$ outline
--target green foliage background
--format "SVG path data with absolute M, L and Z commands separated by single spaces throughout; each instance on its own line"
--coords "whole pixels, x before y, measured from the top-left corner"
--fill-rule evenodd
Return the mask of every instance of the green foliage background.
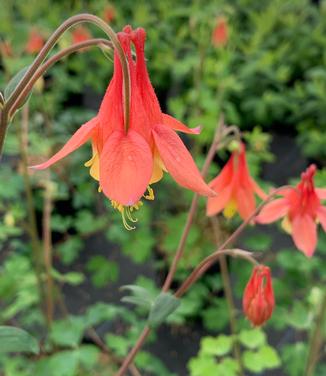
M 97 187 L 82 164 L 90 158 L 90 147 L 86 146 L 52 168 L 50 175 L 31 172 L 29 176 L 37 218 L 38 229 L 41 234 L 45 189 L 50 189 L 53 205 L 51 221 L 54 258 L 53 278 L 56 284 L 56 320 L 48 331 L 42 313 L 28 232 L 29 222 L 25 197 L 26 181 L 22 173 L 21 118 L 19 114 L 10 126 L 0 170 L 0 308 L 0 324 L 18 326 L 30 331 L 41 343 L 42 357 L 0 355 L 0 372 L 5 376 L 61 376 L 110 375 L 135 341 L 145 323 L 146 315 L 143 309 L 120 303 L 115 292 L 128 272 L 124 267 L 140 269 L 138 278 L 127 282 L 140 285 L 156 296 L 178 243 L 192 195 L 180 188 L 167 176 L 155 186 L 156 200 L 144 205 L 138 215 L 137 231 L 128 232 L 123 229 L 120 218 L 103 195 L 97 193 Z M 116 12 L 111 26 L 117 31 L 127 24 L 144 27 L 147 32 L 146 56 L 153 84 L 165 110 L 190 126 L 204 125 L 201 136 L 185 139 L 201 166 L 219 116 L 223 112 L 227 124 L 236 124 L 245 132 L 251 171 L 258 177 L 264 163 L 274 161 L 269 146 L 273 134 L 290 135 L 300 147 L 303 155 L 320 166 L 316 185 L 325 186 L 326 176 L 326 2 L 315 5 L 306 0 L 198 0 L 110 1 Z M 250 230 L 242 241 L 247 249 L 263 253 L 261 259 L 273 269 L 277 306 L 271 321 L 262 330 L 253 330 L 241 314 L 241 295 L 250 274 L 250 266 L 238 260 L 230 260 L 232 283 L 239 310 L 237 314 L 239 331 L 237 339 L 229 335 L 228 313 L 218 269 L 211 270 L 182 300 L 180 306 L 168 319 L 168 324 L 175 330 L 202 328 L 203 339 L 194 345 L 193 358 L 189 360 L 187 371 L 191 376 L 238 375 L 238 368 L 231 351 L 232 340 L 240 341 L 244 366 L 249 373 L 267 375 L 271 368 L 277 375 L 302 376 L 309 344 L 309 338 L 325 288 L 325 272 L 326 236 L 322 233 L 315 256 L 310 260 L 293 248 L 277 249 L 271 232 Z M 43 90 L 35 89 L 29 104 L 29 160 L 30 164 L 58 149 L 78 127 L 94 114 L 112 73 L 112 64 L 99 49 L 93 48 L 65 59 L 47 72 Z M 12 45 L 13 56 L 1 56 L 0 87 L 4 88 L 13 75 L 32 61 L 32 57 L 24 52 L 29 31 L 36 26 L 46 38 L 66 17 L 85 11 L 102 17 L 107 1 L 21 1 L 1 1 L 0 22 L 0 38 Z M 205 217 L 205 203 L 203 199 L 176 279 L 178 284 L 200 260 L 215 248 L 209 221 Z M 171 364 L 162 362 L 146 348 L 137 358 L 136 365 L 144 375 L 172 375 Z M 228 20 L 230 35 L 226 48 L 215 48 L 210 41 L 216 18 L 221 15 Z M 84 289 L 97 296 L 72 314 L 60 308 L 61 301 Z M 89 337 L 90 328 L 97 328 L 111 353 L 106 355 Z M 241 222 L 237 218 L 231 221 L 219 218 L 222 238 Z M 210 176 L 215 174 L 227 158 L 229 152 L 221 151 L 218 165 L 212 166 Z M 59 42 L 59 48 L 69 46 L 71 38 L 68 32 Z M 326 367 L 321 358 L 315 376 L 326 375 Z M 90 25 L 91 35 L 101 37 L 102 33 Z M 159 343 L 160 336 L 152 335 L 151 344 Z M 154 281 L 149 278 L 147 268 L 156 276 Z M 122 256 L 115 260 L 117 246 Z

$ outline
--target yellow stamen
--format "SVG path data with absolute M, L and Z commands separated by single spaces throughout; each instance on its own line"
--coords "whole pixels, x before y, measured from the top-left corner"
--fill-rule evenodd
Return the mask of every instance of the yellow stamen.
M 154 200 L 155 198 L 154 192 L 152 188 L 149 185 L 147 188 L 148 194 L 145 194 L 143 197 L 148 200 Z
M 292 233 L 292 225 L 288 217 L 289 216 L 285 216 L 281 223 L 281 225 L 285 232 L 286 232 L 291 235 Z
M 135 204 L 131 206 L 124 206 L 121 204 L 113 200 L 111 200 L 111 204 L 113 208 L 119 211 L 121 215 L 123 224 L 126 229 L 126 230 L 130 231 L 135 229 L 136 227 L 135 226 L 131 226 L 128 222 L 128 220 L 132 222 L 132 223 L 136 223 L 138 220 L 132 216 L 131 212 L 135 210 L 139 210 L 139 208 L 144 204 L 140 201 L 139 201 Z
M 228 219 L 230 219 L 234 216 L 237 211 L 237 204 L 235 200 L 233 199 L 231 199 L 226 206 L 223 211 L 223 215 Z

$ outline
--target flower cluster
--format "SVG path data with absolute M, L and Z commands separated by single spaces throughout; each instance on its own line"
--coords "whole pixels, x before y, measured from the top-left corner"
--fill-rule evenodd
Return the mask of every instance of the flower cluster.
M 47 168 L 60 160 L 90 140 L 92 144 L 92 156 L 85 164 L 92 178 L 99 182 L 99 191 L 109 198 L 114 209 L 118 210 L 121 214 L 125 228 L 129 230 L 135 228 L 129 223 L 137 221 L 131 214 L 143 205 L 142 199 L 154 200 L 154 192 L 152 185 L 160 181 L 165 173 L 169 173 L 179 185 L 207 197 L 207 215 L 212 216 L 222 212 L 228 220 L 238 212 L 241 218 L 248 223 L 268 224 L 283 217 L 282 227 L 293 236 L 294 244 L 307 256 L 313 256 L 317 243 L 317 223 L 326 231 L 326 207 L 321 204 L 326 198 L 326 189 L 315 188 L 314 181 L 316 166 L 312 165 L 303 173 L 297 186 L 276 190 L 280 197 L 268 202 L 270 198 L 259 186 L 250 175 L 247 162 L 245 145 L 240 142 L 221 172 L 207 185 L 204 181 L 190 154 L 176 131 L 192 134 L 200 134 L 200 127 L 191 129 L 171 116 L 162 112 L 148 73 L 144 51 L 146 36 L 144 29 L 140 28 L 134 30 L 128 25 L 117 36 L 126 59 L 130 78 L 130 105 L 127 112 L 129 117 L 125 118 L 125 107 L 127 102 L 123 92 L 124 76 L 120 56 L 115 49 L 114 56 L 114 70 L 113 75 L 96 116 L 78 129 L 63 147 L 47 161 L 32 167 L 39 170 Z M 243 308 L 248 319 L 256 326 L 261 325 L 270 318 L 275 304 L 270 270 L 267 266 L 259 265 L 253 269 L 252 275 L 244 291 Z M 225 18 L 218 18 L 211 41 L 217 46 L 226 45 L 228 38 L 228 28 Z M 43 38 L 33 30 L 30 35 L 26 48 L 29 53 L 37 53 L 44 44 Z M 88 31 L 80 26 L 72 33 L 74 44 L 91 38 Z M 108 8 L 106 17 L 109 22 L 115 17 L 114 8 Z M 256 208 L 256 196 L 265 201 L 260 212 Z

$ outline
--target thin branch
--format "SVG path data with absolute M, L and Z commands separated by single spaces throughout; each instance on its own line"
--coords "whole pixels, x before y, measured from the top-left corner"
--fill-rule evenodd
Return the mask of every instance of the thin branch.
M 194 194 L 190 208 L 188 214 L 186 223 L 182 234 L 172 263 L 162 289 L 163 293 L 164 292 L 168 291 L 172 283 L 179 262 L 183 255 L 185 246 L 198 206 L 199 194 Z M 214 139 L 212 143 L 203 166 L 202 171 L 202 177 L 205 178 L 207 174 L 212 161 L 224 135 L 223 130 L 224 124 L 224 120 L 222 115 L 216 129 Z
M 240 348 L 239 343 L 236 337 L 237 333 L 237 325 L 236 312 L 235 305 L 232 292 L 231 281 L 226 258 L 223 254 L 219 259 L 220 268 L 224 291 L 228 307 L 229 312 L 230 324 L 230 331 L 235 339 L 233 343 L 233 350 L 235 358 L 238 362 L 240 374 L 242 376 L 244 375 L 242 359 L 241 358 L 241 352 Z M 219 225 L 215 216 L 211 218 L 211 222 L 215 239 L 216 244 L 220 243 L 219 242 Z
M 323 332 L 322 328 L 326 319 L 326 290 L 324 290 L 322 300 L 318 312 L 314 329 L 313 329 L 309 345 L 309 350 L 304 376 L 313 376 L 319 359 L 321 355 L 320 351 L 322 347 L 323 339 Z
M 96 39 L 91 39 L 78 43 L 72 45 L 60 51 L 51 57 L 44 63 L 39 67 L 28 83 L 24 88 L 18 95 L 10 111 L 9 118 L 14 115 L 17 110 L 31 91 L 34 85 L 40 77 L 46 73 L 46 71 L 56 63 L 65 57 L 73 53 L 78 51 L 83 52 L 86 48 L 94 46 L 100 46 L 102 45 L 107 47 L 112 48 L 113 46 L 111 42 L 105 39 L 101 38 L 94 38 Z

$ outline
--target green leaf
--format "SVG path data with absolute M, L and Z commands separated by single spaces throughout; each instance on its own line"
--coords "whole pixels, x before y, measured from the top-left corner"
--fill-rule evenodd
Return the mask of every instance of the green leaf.
M 310 327 L 312 318 L 308 309 L 303 303 L 299 301 L 295 301 L 292 309 L 290 313 L 288 314 L 287 319 L 289 324 L 295 328 L 300 330 L 304 329 L 308 329 Z
M 219 370 L 219 365 L 215 361 L 213 358 L 205 356 L 201 357 L 202 356 L 190 359 L 189 363 L 188 364 L 188 368 L 190 371 L 190 375 L 193 376 L 201 376 L 205 375 L 209 376 L 216 375 L 220 375 Z
M 180 300 L 169 293 L 165 293 L 163 292 L 156 298 L 149 314 L 148 320 L 149 326 L 154 327 L 158 326 L 173 312 L 177 309 L 180 304 Z
M 221 335 L 215 338 L 213 337 L 206 337 L 202 339 L 201 344 L 201 349 L 200 353 L 203 355 L 207 355 L 222 356 L 230 352 L 232 347 L 232 337 L 224 335 Z
M 9 100 L 8 99 L 15 89 L 25 74 L 29 68 L 29 66 L 27 66 L 22 69 L 11 79 L 7 85 L 4 90 L 4 96 L 5 100 Z M 24 105 L 29 98 L 31 94 L 29 94 L 21 105 L 20 107 Z
M 88 261 L 87 266 L 87 270 L 92 273 L 91 278 L 92 282 L 96 288 L 100 288 L 106 286 L 110 282 L 115 282 L 119 275 L 119 268 L 116 262 L 108 260 L 103 256 L 98 255 L 93 257 Z
M 266 342 L 266 336 L 264 332 L 260 329 L 258 328 L 254 328 L 256 329 L 246 330 L 242 330 L 239 335 L 239 340 L 241 344 L 250 349 L 254 349 L 259 347 L 265 344 Z
M 69 316 L 69 319 L 55 321 L 52 326 L 50 336 L 52 341 L 56 344 L 62 346 L 73 346 L 71 347 L 77 346 L 80 342 L 84 331 L 86 326 L 85 320 L 80 317 L 73 316 Z
M 128 290 L 134 295 L 130 296 L 122 297 L 121 301 L 128 303 L 134 304 L 134 305 L 146 308 L 149 311 L 152 306 L 153 306 L 154 302 L 154 297 L 146 288 L 136 285 L 126 285 L 121 287 L 121 290 Z
M 0 326 L 0 353 L 22 352 L 23 353 L 32 353 L 37 354 L 39 351 L 39 346 L 37 340 L 27 332 L 19 328 L 8 326 Z
M 281 363 L 281 360 L 275 349 L 272 347 L 267 345 L 262 347 L 261 347 L 258 352 L 259 355 L 261 359 L 261 361 L 264 366 L 264 368 L 266 368 L 270 369 L 279 367 Z
M 255 373 L 259 373 L 263 371 L 264 367 L 260 357 L 258 353 L 253 351 L 245 351 L 242 357 L 244 366 L 250 371 Z
M 52 271 L 53 278 L 61 282 L 67 283 L 73 285 L 78 285 L 82 283 L 84 281 L 85 277 L 82 273 L 76 272 L 70 272 L 65 274 L 61 274 L 61 273 L 54 269 Z

